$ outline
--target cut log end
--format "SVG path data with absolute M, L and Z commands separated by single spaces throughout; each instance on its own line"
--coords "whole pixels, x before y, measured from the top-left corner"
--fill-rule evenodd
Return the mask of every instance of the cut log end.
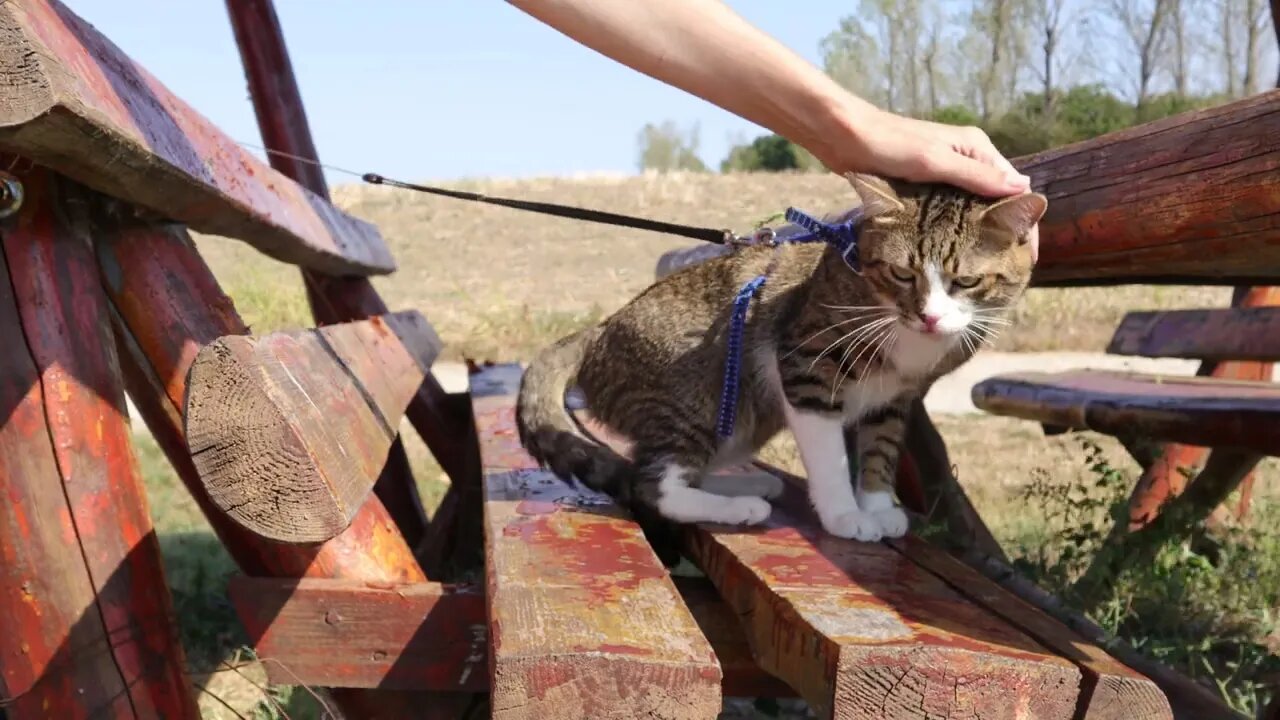
M 250 337 L 223 337 L 202 349 L 192 366 L 187 403 L 186 420 L 189 451 L 212 501 L 233 520 L 262 537 L 284 542 L 301 543 L 322 542 L 340 533 L 349 524 L 348 509 L 320 472 L 314 457 L 294 426 L 294 418 L 270 392 L 271 388 L 255 352 L 257 341 Z M 289 482 L 277 482 L 275 478 L 287 478 Z

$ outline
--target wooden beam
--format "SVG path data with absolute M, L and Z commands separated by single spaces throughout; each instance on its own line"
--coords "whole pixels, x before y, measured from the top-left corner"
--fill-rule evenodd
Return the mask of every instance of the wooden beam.
M 415 690 L 487 692 L 490 687 L 486 603 L 480 587 L 423 583 L 375 585 L 348 580 L 254 578 L 235 575 L 230 584 L 231 598 L 270 680 L 274 684 Z M 756 667 L 738 622 L 706 581 L 679 577 L 675 583 L 725 671 L 723 692 L 725 696 L 794 697 L 790 687 Z
M 268 539 L 297 543 L 324 542 L 344 530 L 364 502 L 378 477 L 397 434 L 403 412 L 439 353 L 440 341 L 419 313 L 412 311 L 312 330 L 280 332 L 257 338 L 234 335 L 222 337 L 202 349 L 192 365 L 186 407 L 186 430 L 192 457 L 213 502 L 239 523 Z
M 57 0 L 0 3 L 0 149 L 20 154 L 103 192 L 204 232 L 241 239 L 276 259 L 335 274 L 353 275 L 384 274 L 396 269 L 393 259 L 375 228 L 342 212 L 257 159 L 177 97 L 94 28 Z
M 1101 649 L 1035 607 L 1028 604 L 968 566 L 939 549 L 913 536 L 889 542 L 894 549 L 936 575 L 959 593 L 978 603 L 1018 628 L 1055 653 L 1079 667 L 1082 677 L 1079 720 L 1160 720 L 1173 718 L 1168 700 L 1151 680 L 1116 660 Z
M 1040 286 L 1144 282 L 1179 283 L 1264 284 L 1280 275 L 1280 118 L 1280 91 L 1269 91 L 1217 107 L 1185 113 L 1015 160 L 1014 165 L 1032 177 L 1034 188 L 1049 197 L 1048 210 L 1040 225 L 1041 252 L 1032 283 Z
M 1079 668 L 1053 654 L 1006 621 L 966 599 L 933 575 L 885 544 L 843 540 L 824 533 L 809 510 L 801 489 L 790 483 L 766 524 L 749 531 L 703 524 L 687 532 L 687 552 L 714 583 L 726 603 L 737 612 L 761 667 L 786 681 L 804 697 L 820 718 L 944 716 L 957 713 L 996 718 L 1071 718 L 1075 712 L 1080 678 Z
M 1074 429 L 1088 429 L 1107 434 L 1137 434 L 1164 440 L 1204 446 L 1246 449 L 1269 455 L 1280 455 L 1280 384 L 1224 380 L 1212 378 L 1148 375 L 1124 372 L 1083 370 L 1057 373 L 1017 373 L 997 376 L 978 383 L 973 390 L 974 404 L 987 411 Z
M 472 389 L 484 467 L 487 594 L 491 626 L 492 708 L 496 720 L 582 718 L 713 718 L 721 708 L 721 671 L 710 646 L 639 527 L 609 499 L 571 487 L 541 469 L 522 449 L 514 427 L 515 395 L 521 372 L 518 366 L 497 366 L 472 377 Z
M 1266 363 L 1269 372 L 1271 362 L 1280 360 L 1280 307 L 1262 306 L 1236 308 L 1133 312 L 1126 314 L 1107 348 L 1107 353 L 1132 356 L 1193 359 L 1214 362 L 1241 361 L 1257 361 Z M 1270 380 L 1269 377 L 1236 378 Z
M 247 574 L 276 577 L 324 577 L 378 583 L 426 581 L 409 548 L 380 500 L 370 496 L 345 532 L 320 545 L 304 546 L 268 542 L 215 511 L 188 454 L 181 417 L 190 366 L 200 348 L 226 334 L 247 334 L 247 329 L 181 227 L 157 227 L 115 215 L 99 220 L 95 236 L 101 280 L 127 334 L 125 345 L 135 348 L 131 387 L 135 403 L 183 482 L 238 565 Z M 425 699 L 421 694 L 362 689 L 334 690 L 330 694 L 337 706 L 351 717 L 375 717 L 390 720 L 422 718 L 471 702 L 465 694 Z
M 330 197 L 307 122 L 306 113 L 294 75 L 279 20 L 270 0 L 227 0 L 227 11 L 241 57 L 262 138 L 272 167 L 325 199 Z M 417 548 L 429 528 L 426 514 L 401 438 L 397 438 L 389 451 L 387 462 L 374 490 L 392 516 L 408 544 Z M 325 282 L 322 276 L 302 270 L 314 318 L 318 324 L 331 324 L 364 319 L 389 312 L 368 281 L 360 277 Z M 419 430 L 439 463 L 456 483 L 461 481 L 451 444 L 463 445 L 456 441 L 449 426 L 432 427 L 426 432 Z M 439 398 L 438 388 L 429 376 L 412 404 L 410 418 L 416 427 L 422 418 L 421 406 Z M 477 460 L 471 467 L 473 487 L 479 485 Z M 464 434 L 472 427 L 468 417 L 457 425 Z
M 98 278 L 88 233 L 83 192 L 51 174 L 37 170 L 22 178 L 28 192 L 23 210 L 4 228 L 0 331 L 7 343 L 0 384 L 8 397 L 0 440 L 7 472 L 3 471 L 8 522 L 0 527 L 0 586 L 7 619 L 0 659 L 5 696 L 16 697 L 15 717 L 200 717 L 178 637 L 176 617 L 131 440 L 107 306 Z

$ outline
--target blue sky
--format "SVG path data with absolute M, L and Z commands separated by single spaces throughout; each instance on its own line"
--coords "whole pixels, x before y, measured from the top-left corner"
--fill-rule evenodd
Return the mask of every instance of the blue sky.
M 413 180 L 492 176 L 521 177 L 601 171 L 635 172 L 637 132 L 645 122 L 672 119 L 683 125 L 700 124 L 703 158 L 717 164 L 735 138 L 752 138 L 762 130 L 705 102 L 628 69 L 583 47 L 499 0 L 275 0 L 323 162 Z M 65 0 L 68 6 L 97 27 L 180 96 L 239 141 L 260 142 L 223 1 L 212 0 Z M 855 4 L 852 0 L 728 0 L 738 12 L 817 64 L 819 42 Z M 352 181 L 330 173 L 331 184 Z

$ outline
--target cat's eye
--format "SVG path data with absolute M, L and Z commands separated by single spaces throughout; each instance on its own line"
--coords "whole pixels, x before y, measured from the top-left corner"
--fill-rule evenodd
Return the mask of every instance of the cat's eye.
M 889 267 L 890 273 L 894 280 L 903 283 L 910 283 L 914 281 L 915 274 L 911 270 L 897 266 L 891 266 Z
M 952 283 L 955 287 L 963 289 L 973 288 L 979 284 L 981 280 L 981 276 L 957 276 L 952 279 Z

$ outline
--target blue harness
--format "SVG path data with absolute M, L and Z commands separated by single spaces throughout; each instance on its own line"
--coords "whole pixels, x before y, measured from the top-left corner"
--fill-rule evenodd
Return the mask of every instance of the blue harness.
M 717 426 L 718 438 L 723 441 L 732 436 L 734 430 L 740 386 L 740 377 L 746 316 L 751 302 L 766 284 L 768 275 L 773 266 L 772 260 L 764 272 L 745 283 L 735 296 L 732 307 L 727 342 L 727 352 Z M 772 237 L 761 241 L 776 246 L 795 243 L 825 242 L 833 246 L 852 270 L 859 271 L 860 267 L 857 255 L 857 223 L 861 215 L 855 214 L 839 224 L 824 223 L 793 208 L 788 208 L 784 219 L 803 230 L 800 234 Z

